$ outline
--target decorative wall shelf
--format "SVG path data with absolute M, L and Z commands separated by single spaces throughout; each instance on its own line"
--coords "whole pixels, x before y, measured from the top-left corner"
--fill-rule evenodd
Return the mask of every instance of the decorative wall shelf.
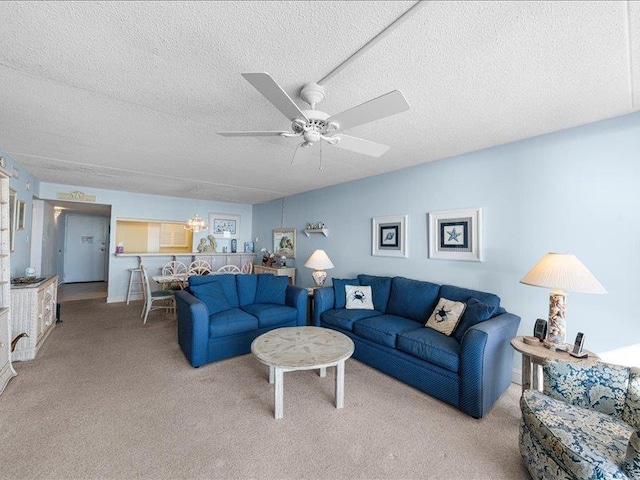
M 326 238 L 328 235 L 328 230 L 327 228 L 324 228 L 320 229 L 304 229 L 304 232 L 307 237 L 311 236 L 309 235 L 312 234 L 316 234 L 314 233 L 323 234 Z

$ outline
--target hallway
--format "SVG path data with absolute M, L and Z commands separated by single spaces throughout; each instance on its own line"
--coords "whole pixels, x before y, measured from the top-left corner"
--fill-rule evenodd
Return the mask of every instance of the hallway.
M 107 299 L 107 282 L 88 282 L 86 283 L 75 283 L 63 284 L 58 287 L 58 303 L 62 303 L 81 300 L 94 299 Z

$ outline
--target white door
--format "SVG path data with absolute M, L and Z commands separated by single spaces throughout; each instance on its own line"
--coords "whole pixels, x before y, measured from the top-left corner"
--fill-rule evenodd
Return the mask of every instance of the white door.
M 105 217 L 71 214 L 66 215 L 65 232 L 64 271 L 63 277 L 65 283 L 101 281 L 105 281 L 105 266 L 107 242 L 108 219 Z

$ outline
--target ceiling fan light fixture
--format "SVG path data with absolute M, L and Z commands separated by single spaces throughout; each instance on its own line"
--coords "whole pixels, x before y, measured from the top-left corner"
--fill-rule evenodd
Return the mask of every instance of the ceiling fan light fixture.
M 300 97 L 308 104 L 309 104 L 313 110 L 317 104 L 322 102 L 326 98 L 325 91 L 324 87 L 314 82 L 304 84 L 300 92 Z

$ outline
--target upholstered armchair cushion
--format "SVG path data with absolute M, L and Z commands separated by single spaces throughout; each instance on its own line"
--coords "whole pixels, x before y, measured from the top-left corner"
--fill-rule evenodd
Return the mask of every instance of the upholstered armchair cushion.
M 524 422 L 533 439 L 542 447 L 543 455 L 548 455 L 566 471 L 581 479 L 600 478 L 625 478 L 623 466 L 627 452 L 627 448 L 633 429 L 622 421 L 592 409 L 581 408 L 550 397 L 534 390 L 526 390 L 521 398 L 521 408 Z M 526 459 L 534 464 L 540 460 L 536 457 Z
M 622 418 L 629 382 L 629 368 L 600 362 L 594 365 L 584 365 L 558 361 L 546 363 L 543 369 L 544 375 L 544 393 L 553 398 L 584 408 L 592 408 L 602 413 Z
M 603 363 L 587 366 L 558 361 L 547 362 L 543 368 L 545 380 L 544 393 L 529 389 L 523 393 L 520 403 L 522 414 L 520 433 L 520 450 L 526 465 L 532 476 L 539 479 L 617 479 L 640 478 L 640 444 L 638 424 L 640 376 L 636 369 Z

